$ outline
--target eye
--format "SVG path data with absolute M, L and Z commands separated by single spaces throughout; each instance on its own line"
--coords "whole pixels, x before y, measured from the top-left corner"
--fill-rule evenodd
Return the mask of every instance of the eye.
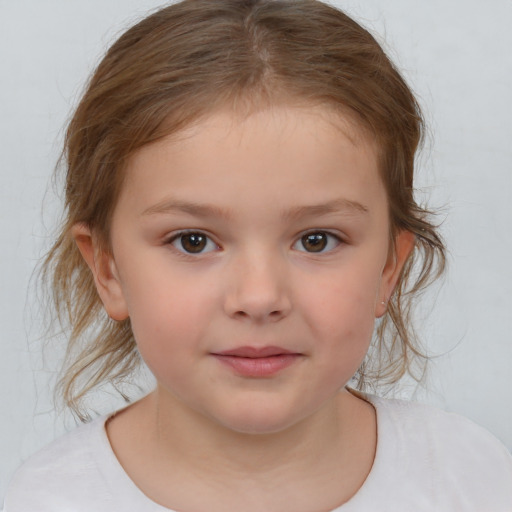
M 179 251 L 189 254 L 194 254 L 207 253 L 218 249 L 218 246 L 205 234 L 201 232 L 181 232 L 171 238 L 168 242 L 172 245 Z
M 293 248 L 305 252 L 315 253 L 328 252 L 336 248 L 341 242 L 340 238 L 330 233 L 322 231 L 310 232 L 304 235 L 294 244 Z

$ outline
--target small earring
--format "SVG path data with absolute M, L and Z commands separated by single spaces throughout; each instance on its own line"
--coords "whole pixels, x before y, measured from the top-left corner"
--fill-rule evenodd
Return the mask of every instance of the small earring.
M 381 305 L 387 306 L 385 305 L 387 304 L 386 301 L 381 301 Z

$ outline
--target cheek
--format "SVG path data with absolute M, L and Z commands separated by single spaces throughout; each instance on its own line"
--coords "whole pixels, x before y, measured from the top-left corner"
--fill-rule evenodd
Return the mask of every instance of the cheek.
M 189 281 L 178 276 L 167 277 L 146 272 L 142 278 L 131 282 L 129 287 L 125 291 L 132 328 L 140 354 L 150 367 L 154 366 L 171 365 L 180 353 L 180 358 L 187 357 L 192 348 L 201 350 L 201 340 L 208 325 L 208 318 L 213 306 L 213 301 L 211 288 L 202 286 L 198 283 L 191 284 Z
M 340 358 L 347 360 L 363 358 L 368 348 L 373 333 L 375 320 L 375 299 L 378 286 L 378 274 L 372 275 L 353 271 L 348 273 L 340 272 L 336 277 L 325 280 L 308 299 L 304 301 L 303 308 L 306 313 L 308 324 L 316 339 L 321 340 L 331 349 L 325 352 L 327 358 L 329 352 Z
M 333 332 L 343 327 L 343 331 L 355 329 L 364 325 L 374 325 L 374 311 L 378 285 L 378 279 L 360 279 L 357 275 L 349 274 L 338 279 L 333 278 L 326 282 L 323 291 L 319 290 L 316 294 L 316 300 L 310 302 L 315 304 L 315 315 L 322 317 L 320 325 L 331 326 Z

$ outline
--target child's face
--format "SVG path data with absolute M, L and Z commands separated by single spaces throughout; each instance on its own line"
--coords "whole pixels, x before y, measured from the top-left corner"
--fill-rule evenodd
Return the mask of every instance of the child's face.
M 98 288 L 109 314 L 119 320 L 129 316 L 139 350 L 158 381 L 161 399 L 179 403 L 233 430 L 247 432 L 274 432 L 292 425 L 330 404 L 360 365 L 368 349 L 376 316 L 381 316 L 411 245 L 411 235 L 400 234 L 395 258 L 389 246 L 389 225 L 386 192 L 378 174 L 375 150 L 347 121 L 328 117 L 324 110 L 283 107 L 254 113 L 244 120 L 227 112 L 214 114 L 174 140 L 169 138 L 141 149 L 128 163 L 126 180 L 112 219 L 112 259 L 108 265 L 97 264 Z

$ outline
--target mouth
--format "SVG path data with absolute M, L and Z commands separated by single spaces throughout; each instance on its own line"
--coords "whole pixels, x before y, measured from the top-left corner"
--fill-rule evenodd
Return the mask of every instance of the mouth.
M 219 362 L 227 366 L 237 374 L 241 376 L 250 377 L 269 377 L 278 373 L 295 363 L 302 357 L 301 353 L 291 351 L 280 347 L 270 346 L 258 348 L 258 347 L 245 346 L 212 354 Z

